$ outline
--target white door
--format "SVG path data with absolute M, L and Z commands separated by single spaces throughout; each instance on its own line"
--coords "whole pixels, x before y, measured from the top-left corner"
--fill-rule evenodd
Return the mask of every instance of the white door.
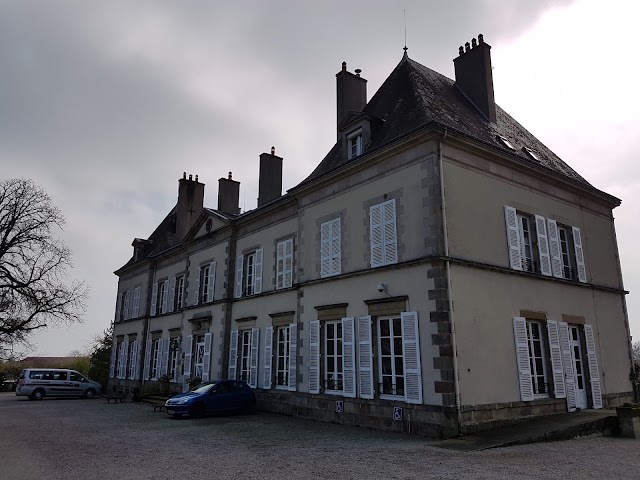
M 193 360 L 193 373 L 194 377 L 203 378 L 204 362 L 205 339 L 204 335 L 198 335 L 194 336 L 195 346 Z
M 569 343 L 571 350 L 571 354 L 574 367 L 574 376 L 576 399 L 576 407 L 582 409 L 587 408 L 587 396 L 584 372 L 584 365 L 580 342 L 579 330 L 577 326 L 569 326 Z

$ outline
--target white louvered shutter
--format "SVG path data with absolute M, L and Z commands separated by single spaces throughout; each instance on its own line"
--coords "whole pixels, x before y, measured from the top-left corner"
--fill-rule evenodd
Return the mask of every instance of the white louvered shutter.
M 235 298 L 239 298 L 242 297 L 242 293 L 243 289 L 242 290 L 243 278 L 243 256 L 241 255 L 237 257 L 236 266 L 235 289 Z
M 265 330 L 265 343 L 263 371 L 263 377 L 262 388 L 267 389 L 271 389 L 272 383 L 272 368 L 273 336 L 273 326 L 268 326 Z
M 228 367 L 228 379 L 232 380 L 236 380 L 237 362 L 238 338 L 238 330 L 234 330 L 230 332 L 229 364 Z
M 536 227 L 538 243 L 538 249 L 540 261 L 540 270 L 543 275 L 550 276 L 552 275 L 551 261 L 550 256 L 547 233 L 545 218 L 535 214 Z
M 356 398 L 356 369 L 355 346 L 355 319 L 352 317 L 344 317 L 342 321 L 343 349 L 343 392 L 345 397 Z
M 339 275 L 341 272 L 341 218 L 339 217 L 331 221 L 330 228 L 330 275 Z
M 131 343 L 131 357 L 129 360 L 129 367 L 128 378 L 132 380 L 136 380 L 137 367 L 138 361 L 138 347 L 139 343 L 137 339 Z
M 131 318 L 130 314 L 131 298 L 131 290 L 129 290 L 125 292 L 124 311 L 124 319 L 127 320 Z
M 419 325 L 417 312 L 402 312 L 401 315 L 403 358 L 403 369 L 405 377 L 405 399 L 408 403 L 423 404 L 420 346 L 419 337 Z
M 358 355 L 357 353 L 358 362 L 357 366 L 358 370 L 358 386 L 357 393 L 360 398 L 370 399 L 374 399 L 373 361 L 372 344 L 371 316 L 363 316 L 357 318 L 357 337 Z
M 134 375 L 134 380 L 140 380 L 141 376 L 141 348 L 144 342 L 136 340 L 135 354 Z
M 200 301 L 200 280 L 202 272 L 202 267 L 199 267 L 195 284 L 195 289 L 193 293 L 193 296 L 191 305 L 199 305 Z
M 165 313 L 167 312 L 168 304 L 168 283 L 169 282 L 166 281 L 162 282 L 162 298 L 161 313 Z
M 202 381 L 210 381 L 211 352 L 212 340 L 212 334 L 207 332 L 204 336 L 204 345 L 203 366 Z
M 249 381 L 248 383 L 251 388 L 257 388 L 258 382 L 258 376 L 259 370 L 258 366 L 259 356 L 259 328 L 252 328 L 251 333 L 250 357 L 249 362 Z
M 297 391 L 297 324 L 293 323 L 289 325 L 289 348 L 288 389 L 291 391 Z
M 193 339 L 193 335 L 186 336 L 186 341 L 183 341 L 182 345 L 182 349 L 184 354 L 183 373 L 183 391 L 187 391 L 189 387 L 188 382 L 191 376 L 192 357 Z
M 133 318 L 138 318 L 140 315 L 139 311 L 141 287 L 136 287 L 134 290 L 133 302 L 132 317 Z
M 396 209 L 395 199 L 392 199 L 382 204 L 383 216 L 384 250 L 384 265 L 394 264 L 398 262 L 397 249 Z
M 215 287 L 216 271 L 216 261 L 209 263 L 209 269 L 208 288 L 207 297 L 209 302 L 213 302 L 214 300 Z
M 321 234 L 320 251 L 321 255 L 320 264 L 320 274 L 322 278 L 326 277 L 331 276 L 331 222 L 326 222 L 321 225 Z
M 533 389 L 529 356 L 529 347 L 527 337 L 527 330 L 526 319 L 523 317 L 513 317 L 514 339 L 515 339 L 517 366 L 521 397 L 521 401 L 530 401 L 534 400 L 534 396 Z
M 168 373 L 169 352 L 170 348 L 170 339 L 166 338 L 162 340 L 161 345 L 161 352 L 162 350 L 160 365 L 160 376 L 169 374 Z
M 278 242 L 276 249 L 276 289 L 280 289 L 284 288 L 284 250 L 285 250 L 284 246 L 284 242 Z
M 547 219 L 548 231 L 548 238 L 550 250 L 550 256 L 553 276 L 557 278 L 564 278 L 563 265 L 561 254 L 560 242 L 558 229 L 556 220 L 551 219 Z
M 116 366 L 117 348 L 117 344 L 115 340 L 113 341 L 112 347 L 110 364 L 109 375 L 110 378 L 115 378 L 116 372 Z
M 176 356 L 174 376 L 173 378 L 176 383 L 182 383 L 184 379 L 183 380 L 183 375 L 180 368 L 179 361 L 179 357 L 176 351 Z M 171 342 L 173 342 L 178 345 L 181 345 L 181 343 L 183 339 L 182 337 L 175 337 L 171 338 Z M 170 357 L 170 362 L 172 362 L 171 358 Z
M 547 320 L 547 327 L 549 343 L 550 356 L 552 368 L 554 387 L 555 398 L 566 398 L 566 392 L 564 376 L 564 371 L 558 326 L 558 322 L 553 320 Z
M 172 276 L 169 280 L 169 292 L 166 311 L 170 313 L 174 311 L 175 307 L 175 297 L 176 278 Z
M 522 263 L 520 239 L 520 230 L 518 224 L 518 220 L 515 208 L 508 206 L 504 206 L 508 245 L 509 249 L 510 268 L 517 270 L 522 270 Z
M 152 289 L 151 308 L 150 313 L 151 317 L 156 315 L 157 307 L 157 290 L 158 284 L 154 282 Z
M 309 323 L 310 328 L 309 332 L 309 393 L 316 394 L 320 394 L 320 321 L 314 320 Z
M 120 343 L 117 349 L 118 353 L 117 358 L 117 365 L 115 374 L 115 378 L 119 379 L 121 378 L 122 366 L 122 343 Z
M 584 330 L 587 350 L 587 354 L 589 370 L 592 395 L 593 408 L 598 409 L 603 408 L 601 383 L 600 382 L 597 356 L 596 351 L 596 345 L 592 326 L 588 324 L 584 324 Z
M 384 237 L 382 219 L 383 204 L 370 206 L 370 238 L 371 260 L 371 267 L 374 268 L 384 265 Z
M 254 278 L 255 284 L 254 293 L 258 294 L 262 292 L 263 280 L 262 282 L 263 274 L 263 248 L 258 248 L 255 253 L 255 264 L 254 266 L 255 270 L 255 274 Z
M 587 282 L 583 248 L 580 229 L 574 226 L 572 229 L 575 253 L 576 267 L 579 281 L 583 283 Z
M 293 239 L 289 239 L 284 242 L 284 279 L 283 284 L 284 288 L 288 288 L 292 287 L 293 273 Z
M 576 410 L 576 402 L 575 379 L 574 364 L 572 358 L 571 347 L 569 341 L 569 335 L 568 324 L 565 322 L 558 322 L 558 328 L 561 352 L 562 356 L 563 370 L 565 378 L 565 387 L 567 403 L 567 410 L 571 412 Z
M 123 297 L 122 295 L 118 294 L 117 297 L 116 303 L 115 320 L 116 322 L 120 321 L 120 314 L 122 309 Z
M 128 375 L 127 374 L 128 363 L 129 343 L 128 341 L 124 341 L 122 345 L 123 345 L 122 358 L 123 356 L 122 367 L 122 379 L 126 379 Z
M 153 344 L 150 336 L 149 336 L 146 342 L 146 347 L 144 361 L 144 379 L 145 381 L 149 380 L 150 370 L 151 354 L 152 346 Z

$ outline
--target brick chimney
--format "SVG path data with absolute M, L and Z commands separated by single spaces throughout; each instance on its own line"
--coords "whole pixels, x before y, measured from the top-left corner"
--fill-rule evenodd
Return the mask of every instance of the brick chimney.
M 483 35 L 479 33 L 477 43 L 475 37 L 470 44 L 466 42 L 465 47 L 459 46 L 459 56 L 454 59 L 456 85 L 480 111 L 490 122 L 496 122 L 496 109 L 494 97 L 490 51 L 491 46 L 484 42 Z
M 283 158 L 279 157 L 275 155 L 275 147 L 271 147 L 271 153 L 263 153 L 260 155 L 259 186 L 259 194 L 257 206 L 260 207 L 278 198 L 282 195 L 282 182 Z
M 224 213 L 235 215 L 240 214 L 239 201 L 239 192 L 240 182 L 234 181 L 232 178 L 232 172 L 229 172 L 228 178 L 219 178 L 218 203 L 218 211 Z
M 179 182 L 178 201 L 176 211 L 176 234 L 179 239 L 183 239 L 187 232 L 193 225 L 203 210 L 204 192 L 204 184 L 197 181 L 199 180 L 197 174 L 194 181 L 192 174 L 187 177 L 185 172 Z
M 337 125 L 339 126 L 351 111 L 358 112 L 362 112 L 367 103 L 367 93 L 366 88 L 367 80 L 360 76 L 361 70 L 356 68 L 355 74 L 347 71 L 347 66 L 346 62 L 342 62 L 342 70 L 336 74 L 337 90 Z

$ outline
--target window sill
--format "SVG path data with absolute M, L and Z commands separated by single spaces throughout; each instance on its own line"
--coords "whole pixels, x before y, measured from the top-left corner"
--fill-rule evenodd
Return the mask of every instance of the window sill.
M 405 402 L 405 396 L 403 395 L 379 394 L 379 398 L 382 400 L 401 401 Z
M 280 390 L 288 391 L 289 389 L 290 388 L 286 385 L 277 385 L 276 384 L 275 389 Z
M 324 390 L 322 393 L 329 395 L 342 396 L 344 396 L 344 391 L 342 390 Z

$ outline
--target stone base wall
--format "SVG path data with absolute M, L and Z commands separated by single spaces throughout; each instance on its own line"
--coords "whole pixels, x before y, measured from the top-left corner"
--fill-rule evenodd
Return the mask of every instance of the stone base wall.
M 297 392 L 256 391 L 258 410 L 307 418 L 327 422 L 381 430 L 399 432 L 437 439 L 450 437 L 457 434 L 455 408 L 429 405 L 412 405 L 400 402 L 376 399 L 370 400 L 342 397 L 330 395 L 319 395 Z M 394 407 L 401 407 L 403 411 L 401 420 L 393 420 Z M 336 401 L 343 401 L 343 410 L 340 414 L 336 410 Z
M 629 392 L 624 392 L 607 394 L 603 396 L 603 404 L 605 408 L 609 408 L 622 405 L 625 403 L 634 403 L 635 401 L 634 392 L 633 391 Z
M 522 402 L 522 401 L 492 404 L 472 405 L 463 405 L 461 408 L 461 419 L 462 425 L 461 429 L 463 434 L 468 434 L 518 423 L 542 416 L 562 413 L 566 412 L 566 399 L 540 399 L 535 401 Z
M 150 388 L 159 390 L 159 383 L 156 381 L 150 381 L 143 382 L 139 380 L 115 379 L 109 379 L 108 389 L 106 393 L 114 393 L 114 392 L 127 394 L 132 393 L 135 388 L 141 391 L 145 390 L 143 383 Z M 170 393 L 173 394 L 181 393 L 183 389 L 182 383 L 170 383 Z

